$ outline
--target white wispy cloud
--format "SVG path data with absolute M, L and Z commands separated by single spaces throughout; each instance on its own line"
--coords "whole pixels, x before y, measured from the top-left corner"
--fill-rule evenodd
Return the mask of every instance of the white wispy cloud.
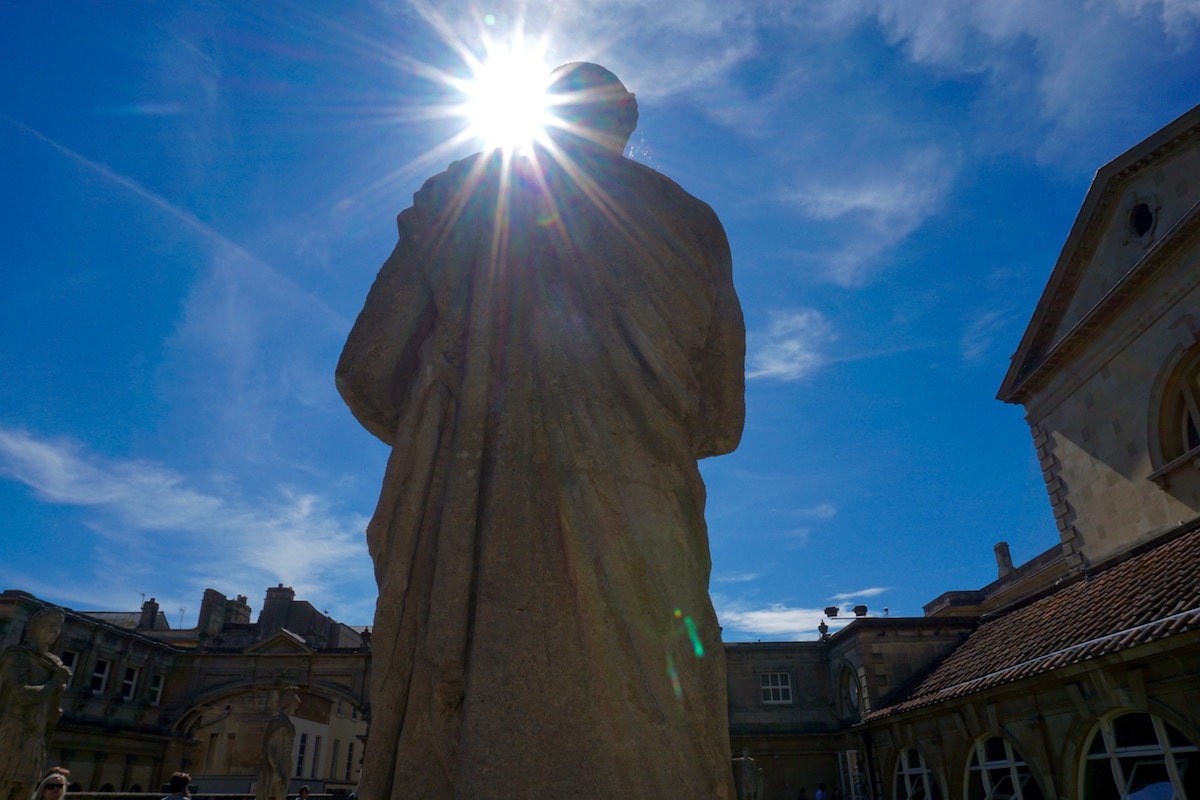
M 725 641 L 737 641 L 737 635 L 798 639 L 813 638 L 818 625 L 824 618 L 823 609 L 794 607 L 775 602 L 764 607 L 750 608 L 734 605 L 717 605 L 716 610 Z
M 886 587 L 872 587 L 855 591 L 836 594 L 829 598 L 833 601 L 839 603 L 846 603 L 855 600 L 879 596 L 890 590 Z
M 831 618 L 826 616 L 824 608 L 793 606 L 778 602 L 762 604 L 714 593 L 713 600 L 726 641 L 737 641 L 738 637 L 792 640 L 803 640 L 815 638 L 818 632 L 818 626 L 823 620 L 833 631 L 843 627 L 854 620 L 851 608 L 853 602 L 887 593 L 888 588 L 872 587 L 854 591 L 832 595 L 831 602 L 839 606 L 839 615 Z
M 837 514 L 838 508 L 834 503 L 824 502 L 815 506 L 806 508 L 797 509 L 796 514 L 801 517 L 810 517 L 822 520 L 832 519 Z
M 738 572 L 734 573 L 726 573 L 712 576 L 712 581 L 720 583 L 738 583 L 755 581 L 760 577 L 759 573 L 749 572 Z
M 1165 33 L 1182 48 L 1193 43 L 1188 40 L 1200 27 L 1200 3 L 1195 0 L 1117 0 L 1117 6 L 1127 13 L 1134 15 L 1145 13 L 1157 13 Z
M 829 321 L 817 310 L 806 308 L 771 312 L 769 325 L 765 331 L 750 332 L 747 338 L 747 379 L 766 378 L 783 381 L 796 381 L 806 377 L 826 362 L 825 348 L 838 338 Z
M 1011 319 L 1011 313 L 993 309 L 987 309 L 976 312 L 967 319 L 966 326 L 959 342 L 959 348 L 962 361 L 975 362 L 981 359 L 991 347 L 997 334 L 1001 332 Z
M 853 620 L 846 618 L 825 618 L 824 609 L 789 606 L 783 603 L 772 603 L 756 605 L 715 595 L 713 599 L 720 625 L 723 629 L 723 639 L 728 642 L 737 641 L 740 636 L 748 638 L 767 638 L 777 640 L 807 640 L 817 638 L 819 624 L 824 620 L 832 630 L 843 627 Z
M 1045 129 L 1028 133 L 1041 140 L 1041 155 L 1046 158 L 1068 156 L 1102 124 L 1109 129 L 1137 118 L 1137 91 L 1141 81 L 1159 79 L 1156 64 L 1168 50 L 1173 55 L 1197 50 L 1196 30 L 1200 21 L 1200 5 L 1193 0 L 1122 0 L 1108 4 L 1083 1 L 1046 3 L 1039 0 L 977 0 L 965 3 L 949 0 L 912 3 L 901 0 L 864 0 L 850 4 L 856 12 L 874 18 L 895 46 L 903 48 L 911 61 L 953 74 L 989 78 L 980 100 L 1003 114 L 1016 97 L 1033 98 L 1036 105 L 1026 113 L 1044 123 Z M 1008 130 L 1018 130 L 1021 120 L 1001 120 Z
M 84 507 L 91 512 L 87 524 L 104 538 L 91 580 L 106 592 L 147 582 L 146 568 L 151 564 L 173 590 L 181 582 L 195 594 L 207 587 L 228 587 L 232 591 L 280 582 L 293 586 L 301 595 L 330 596 L 332 587 L 349 579 L 370 586 L 370 563 L 362 533 L 367 520 L 359 515 L 339 513 L 330 500 L 312 492 L 282 486 L 269 496 L 243 497 L 235 486 L 216 481 L 213 488 L 201 488 L 201 481 L 154 462 L 105 458 L 87 451 L 81 444 L 65 439 L 43 439 L 21 429 L 0 428 L 0 475 L 27 485 L 45 504 Z M 78 592 L 86 577 L 78 574 L 74 580 Z
M 807 527 L 796 527 L 776 533 L 775 537 L 783 541 L 783 548 L 790 550 L 794 550 L 799 549 L 807 545 L 812 533 L 811 529 Z
M 804 182 L 781 192 L 781 198 L 812 220 L 841 223 L 846 232 L 842 244 L 816 252 L 808 258 L 826 279 L 840 286 L 857 287 L 865 285 L 886 266 L 887 254 L 941 209 L 953 184 L 961 159 L 958 155 L 942 148 L 929 146 L 899 155 L 890 154 L 886 162 L 868 164 L 838 165 L 838 173 L 813 174 Z

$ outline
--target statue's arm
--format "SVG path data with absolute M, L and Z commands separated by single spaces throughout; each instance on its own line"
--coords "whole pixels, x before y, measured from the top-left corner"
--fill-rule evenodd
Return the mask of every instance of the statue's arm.
M 421 222 L 417 208 L 409 208 L 398 216 L 399 239 L 393 252 L 380 270 L 346 342 L 336 370 L 336 386 L 353 414 L 366 429 L 387 444 L 393 445 L 399 416 L 417 370 L 420 346 L 431 329 L 435 313 L 433 298 L 421 266 Z
M 699 372 L 701 392 L 700 415 L 696 439 L 696 457 L 701 458 L 730 452 L 737 447 L 743 430 L 745 413 L 745 328 L 742 310 L 733 285 L 731 256 L 727 238 L 719 221 L 710 209 L 711 220 L 707 228 L 704 245 L 715 290 L 715 300 Z

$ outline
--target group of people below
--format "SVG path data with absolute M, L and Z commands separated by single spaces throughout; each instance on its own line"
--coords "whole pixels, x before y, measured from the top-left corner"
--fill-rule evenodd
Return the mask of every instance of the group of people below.
M 56 766 L 48 769 L 36 786 L 30 800 L 63 800 L 69 788 L 69 778 L 70 772 L 67 768 Z M 185 772 L 175 772 L 170 779 L 168 790 L 170 794 L 162 800 L 180 800 L 191 797 L 189 787 L 192 778 Z
M 38 783 L 30 800 L 63 800 L 68 788 L 70 771 L 63 767 L 57 766 L 49 769 Z M 191 797 L 190 787 L 191 777 L 189 773 L 180 771 L 173 774 L 169 781 L 168 788 L 169 794 L 162 800 L 184 800 Z M 309 786 L 301 786 L 295 800 L 309 800 L 310 790 Z

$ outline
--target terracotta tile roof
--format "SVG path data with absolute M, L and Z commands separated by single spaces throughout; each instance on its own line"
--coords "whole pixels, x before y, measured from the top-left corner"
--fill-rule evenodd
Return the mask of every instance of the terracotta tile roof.
M 867 722 L 987 689 L 1200 628 L 1200 529 L 1194 529 L 1117 563 L 1099 569 L 1031 603 L 986 620 L 922 679 L 909 686 L 889 705 L 866 716 Z

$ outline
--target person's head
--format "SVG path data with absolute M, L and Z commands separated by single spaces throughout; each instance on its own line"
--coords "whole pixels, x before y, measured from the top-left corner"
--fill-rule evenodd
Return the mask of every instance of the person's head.
M 298 793 L 300 798 L 308 798 L 310 792 L 310 788 L 306 785 L 305 786 L 301 786 Z
M 553 126 L 548 133 L 562 145 L 589 146 L 622 152 L 637 125 L 638 109 L 635 95 L 629 92 L 615 74 L 600 65 L 587 62 L 572 62 L 559 67 L 553 71 L 547 93 L 551 99 L 550 111 L 561 121 L 563 127 Z
M 61 800 L 66 793 L 69 774 L 69 770 L 62 767 L 54 767 L 49 769 L 38 785 L 33 796 L 34 800 Z
M 32 616 L 27 624 L 26 637 L 29 646 L 38 653 L 45 653 L 59 636 L 65 619 L 64 613 L 60 608 L 50 607 L 40 610 Z
M 191 779 L 190 774 L 183 772 L 175 772 L 171 777 L 169 783 L 169 790 L 171 794 L 187 794 Z

